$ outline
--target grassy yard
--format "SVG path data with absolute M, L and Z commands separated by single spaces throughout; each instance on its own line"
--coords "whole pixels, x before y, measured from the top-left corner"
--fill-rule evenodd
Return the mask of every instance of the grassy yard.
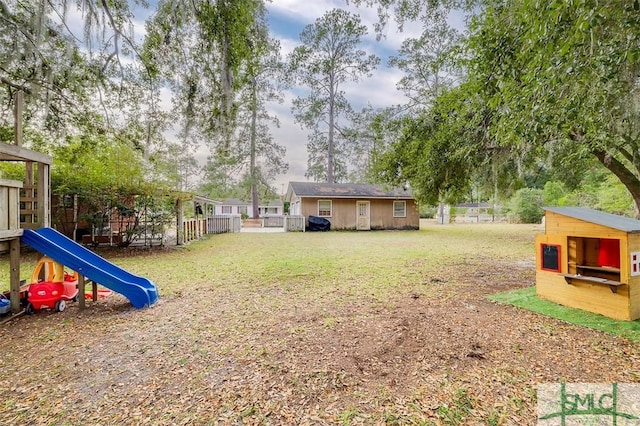
M 135 310 L 119 294 L 100 301 L 81 313 L 73 303 L 62 313 L 41 312 L 0 325 L 0 398 L 0 424 L 183 424 L 276 425 L 367 424 L 535 424 L 536 384 L 546 382 L 634 382 L 640 380 L 637 369 L 640 353 L 637 342 L 571 324 L 487 299 L 487 295 L 534 285 L 534 234 L 541 231 L 530 225 L 439 225 L 426 223 L 419 232 L 246 233 L 217 235 L 176 250 L 103 252 L 107 258 L 133 272 L 150 278 L 159 286 L 160 300 L 152 309 Z M 21 276 L 29 277 L 36 256 L 26 254 Z M 8 283 L 8 259 L 0 259 L 0 283 Z

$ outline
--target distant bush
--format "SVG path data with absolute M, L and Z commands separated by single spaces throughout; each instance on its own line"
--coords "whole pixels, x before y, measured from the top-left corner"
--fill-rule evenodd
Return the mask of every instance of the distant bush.
M 564 184 L 560 182 L 549 181 L 545 183 L 543 190 L 543 202 L 545 206 L 558 206 L 562 205 L 564 199 L 567 195 L 568 192 Z
M 522 188 L 516 192 L 512 198 L 508 202 L 504 209 L 507 211 L 507 217 L 510 222 L 519 223 L 539 223 L 544 215 L 543 207 L 543 191 L 539 189 L 527 188 Z
M 595 207 L 601 210 L 610 212 L 616 214 L 634 217 L 635 213 L 633 199 L 629 192 L 619 180 L 618 178 L 612 175 L 608 175 L 604 181 L 598 192 L 598 202 Z
M 437 211 L 438 210 L 437 206 L 420 206 L 419 210 L 419 214 L 420 218 L 427 218 L 431 219 L 436 217 Z

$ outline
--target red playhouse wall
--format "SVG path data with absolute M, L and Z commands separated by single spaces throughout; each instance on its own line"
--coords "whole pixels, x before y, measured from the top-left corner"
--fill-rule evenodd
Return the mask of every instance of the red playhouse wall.
M 599 249 L 598 260 L 599 265 L 605 267 L 620 268 L 620 241 L 616 239 L 600 239 Z

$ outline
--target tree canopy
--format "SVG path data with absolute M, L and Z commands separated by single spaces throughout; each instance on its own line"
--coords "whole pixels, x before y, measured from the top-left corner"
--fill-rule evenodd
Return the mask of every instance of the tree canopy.
M 483 101 L 492 111 L 487 127 L 491 138 L 501 145 L 515 149 L 529 163 L 547 154 L 568 170 L 580 166 L 579 159 L 587 153 L 595 157 L 625 185 L 634 199 L 636 206 L 640 206 L 640 161 L 638 156 L 640 129 L 640 16 L 637 3 L 615 1 L 591 2 L 537 2 L 515 0 L 503 2 L 490 2 L 482 13 L 473 20 L 468 41 L 468 80 L 474 82 Z
M 100 168 L 91 157 L 107 153 L 130 153 L 132 163 L 125 181 L 141 183 L 140 176 L 159 185 L 192 190 L 202 172 L 209 195 L 220 194 L 219 189 L 245 193 L 256 201 L 258 194 L 267 194 L 273 176 L 287 170 L 284 147 L 270 135 L 278 121 L 268 104 L 282 100 L 276 83 L 286 79 L 299 97 L 292 102 L 296 121 L 309 130 L 307 177 L 317 180 L 379 180 L 412 187 L 421 201 L 452 201 L 472 192 L 511 194 L 524 185 L 542 189 L 546 181 L 562 182 L 572 192 L 593 174 L 595 160 L 626 187 L 640 213 L 640 5 L 638 1 L 426 0 L 348 0 L 353 4 L 378 8 L 377 35 L 384 38 L 386 26 L 417 21 L 423 26 L 421 35 L 406 39 L 389 63 L 403 73 L 396 86 L 410 102 L 378 110 L 368 106 L 356 114 L 349 99 L 348 85 L 370 75 L 381 60 L 360 47 L 367 32 L 358 15 L 339 9 L 331 10 L 303 29 L 299 44 L 288 57 L 284 77 L 278 43 L 270 37 L 265 0 L 159 1 L 155 13 L 145 12 L 145 37 L 134 32 L 134 10 L 148 5 L 145 1 L 0 1 L 0 141 L 13 139 L 13 97 L 18 90 L 25 94 L 24 134 L 26 146 L 61 156 L 66 161 L 52 169 L 61 187 L 72 188 L 64 164 L 71 161 Z M 469 19 L 465 35 L 451 28 L 448 20 L 453 10 L 463 11 Z M 74 6 L 81 15 L 83 28 L 70 27 L 68 18 Z M 208 163 L 203 170 L 194 157 L 208 147 Z M 610 202 L 618 211 L 625 197 Z
M 589 169 L 588 158 L 595 158 L 621 181 L 632 195 L 637 209 L 640 204 L 640 164 L 638 160 L 640 59 L 640 16 L 638 3 L 617 1 L 541 2 L 522 0 L 488 0 L 478 2 L 457 60 L 465 74 L 458 87 L 439 95 L 435 105 L 424 114 L 409 121 L 404 136 L 419 133 L 425 148 L 413 152 L 418 158 L 405 164 L 401 161 L 410 149 L 399 142 L 383 157 L 388 180 L 404 176 L 424 199 L 434 200 L 438 194 L 455 188 L 461 191 L 479 176 L 468 172 L 468 167 L 478 172 L 487 168 L 524 172 L 545 167 L 561 179 L 578 183 Z M 427 2 L 403 1 L 376 1 L 383 11 L 395 6 L 398 19 L 406 19 L 432 7 L 467 6 L 473 2 Z M 438 156 L 450 164 L 452 172 L 436 185 L 429 184 L 439 169 L 436 163 L 433 175 L 417 172 L 416 164 L 433 156 Z M 428 126 L 421 132 L 411 131 L 417 126 Z M 454 159 L 467 158 L 466 167 Z M 441 131 L 450 132 L 444 140 L 440 139 Z
M 246 168 L 253 180 L 267 185 L 273 174 L 286 170 L 283 148 L 270 139 L 267 123 L 271 120 L 263 105 L 275 98 L 273 87 L 269 86 L 274 75 L 266 72 L 279 53 L 279 45 L 269 38 L 264 2 L 260 0 L 187 2 L 168 0 L 159 1 L 155 13 L 144 12 L 146 31 L 144 39 L 134 32 L 134 10 L 149 6 L 145 0 L 125 1 L 49 1 L 0 2 L 0 58 L 0 140 L 9 141 L 13 138 L 13 96 L 19 89 L 25 93 L 25 144 L 32 148 L 64 156 L 64 148 L 75 153 L 70 159 L 80 164 L 95 164 L 92 149 L 77 150 L 78 139 L 84 147 L 95 143 L 95 157 L 102 151 L 100 144 L 104 142 L 132 150 L 132 163 L 141 154 L 145 167 L 121 168 L 160 186 L 173 185 L 175 189 L 192 190 L 201 170 L 193 156 L 201 145 L 209 146 L 213 163 L 229 165 L 225 172 L 241 175 Z M 84 28 L 78 31 L 74 7 L 81 14 Z M 53 175 L 66 173 L 54 164 Z M 166 108 L 167 100 L 173 103 L 173 109 Z M 74 12 L 73 26 L 67 19 Z

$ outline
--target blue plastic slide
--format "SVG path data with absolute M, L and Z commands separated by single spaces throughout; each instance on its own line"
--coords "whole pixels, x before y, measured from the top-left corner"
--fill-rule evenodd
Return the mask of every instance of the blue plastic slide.
M 25 229 L 21 241 L 36 250 L 91 280 L 127 297 L 135 308 L 140 308 L 153 305 L 158 299 L 157 287 L 148 279 L 133 274 L 115 265 L 52 228 L 42 228 L 36 231 Z

